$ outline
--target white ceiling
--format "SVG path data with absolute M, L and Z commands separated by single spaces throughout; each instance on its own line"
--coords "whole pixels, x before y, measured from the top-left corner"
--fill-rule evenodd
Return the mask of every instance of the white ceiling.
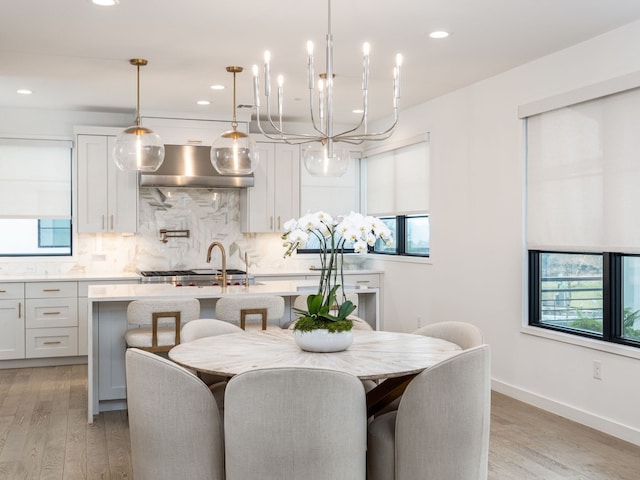
M 232 115 L 232 75 L 225 72 L 226 65 L 240 65 L 246 69 L 238 78 L 237 104 L 253 104 L 251 65 L 262 63 L 263 51 L 271 50 L 273 75 L 285 74 L 285 114 L 291 119 L 302 117 L 308 109 L 306 82 L 306 41 L 313 40 L 316 45 L 316 72 L 323 72 L 325 35 L 327 31 L 327 3 L 323 0 L 234 0 L 225 2 L 209 0 L 123 0 L 115 7 L 97 7 L 88 0 L 1 0 L 0 5 L 0 107 L 10 107 L 135 112 L 136 92 L 135 68 L 127 60 L 136 57 L 149 59 L 149 65 L 141 69 L 141 108 L 143 115 L 158 112 L 180 115 Z M 336 119 L 345 122 L 355 116 L 350 111 L 359 106 L 363 41 L 371 43 L 370 103 L 372 119 L 391 113 L 392 70 L 396 52 L 404 55 L 401 108 L 414 105 L 598 35 L 640 18 L 640 0 L 333 0 L 332 25 L 334 40 L 335 101 Z M 443 40 L 430 39 L 428 33 L 437 29 L 449 30 L 452 36 Z M 34 93 L 28 96 L 15 94 L 19 88 L 30 88 Z M 216 82 L 228 86 L 223 92 L 209 89 Z M 208 107 L 195 105 L 202 98 L 212 101 Z

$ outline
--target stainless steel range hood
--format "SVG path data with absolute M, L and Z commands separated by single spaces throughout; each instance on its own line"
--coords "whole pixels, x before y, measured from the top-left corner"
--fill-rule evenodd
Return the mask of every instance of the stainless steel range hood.
M 253 174 L 232 176 L 228 175 L 220 175 L 213 167 L 210 160 L 210 147 L 206 146 L 180 145 L 165 145 L 165 157 L 164 161 L 158 170 L 152 173 L 144 173 L 140 175 L 140 186 L 163 186 L 205 188 L 241 188 L 254 186 L 254 179 Z

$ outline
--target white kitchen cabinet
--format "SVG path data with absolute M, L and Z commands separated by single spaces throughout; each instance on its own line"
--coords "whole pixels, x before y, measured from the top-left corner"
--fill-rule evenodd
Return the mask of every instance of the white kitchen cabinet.
M 77 141 L 77 228 L 79 233 L 118 232 L 137 232 L 138 196 L 138 179 L 137 172 L 126 172 L 121 170 L 116 166 L 111 154 L 116 136 L 109 135 L 77 134 Z
M 25 356 L 25 327 L 24 304 L 24 283 L 0 283 L 0 360 L 15 359 L 23 359 Z
M 254 173 L 255 179 L 255 186 L 241 190 L 240 202 L 241 206 L 241 232 L 282 232 L 285 222 L 300 215 L 300 150 L 298 146 L 276 143 L 256 142 L 256 150 L 258 157 L 258 167 Z
M 26 358 L 38 358 L 74 356 L 78 354 L 77 282 L 31 282 L 26 284 L 25 293 L 25 350 Z
M 335 216 L 348 214 L 352 211 L 361 211 L 360 200 L 360 167 L 359 152 L 351 152 L 351 157 L 347 170 L 342 177 L 324 177 L 312 176 L 303 165 L 300 174 L 300 213 L 323 211 Z

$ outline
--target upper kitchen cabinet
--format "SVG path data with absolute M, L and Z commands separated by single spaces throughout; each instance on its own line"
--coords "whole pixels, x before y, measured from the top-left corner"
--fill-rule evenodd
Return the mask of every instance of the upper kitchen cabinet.
M 334 216 L 348 214 L 352 211 L 360 211 L 360 153 L 353 151 L 347 170 L 344 175 L 337 177 L 322 177 L 312 176 L 302 165 L 301 170 L 301 184 L 300 209 L 301 215 L 309 212 L 324 211 Z
M 79 233 L 116 232 L 137 232 L 138 198 L 138 181 L 137 172 L 123 172 L 116 166 L 111 154 L 116 135 L 83 134 L 77 133 L 77 229 Z
M 300 151 L 299 146 L 278 143 L 256 142 L 256 150 L 258 157 L 258 167 L 254 173 L 255 179 L 254 187 L 242 190 L 240 198 L 241 210 L 241 231 L 258 233 L 265 232 L 282 232 L 284 228 L 284 223 L 290 219 L 299 217 L 300 211 Z

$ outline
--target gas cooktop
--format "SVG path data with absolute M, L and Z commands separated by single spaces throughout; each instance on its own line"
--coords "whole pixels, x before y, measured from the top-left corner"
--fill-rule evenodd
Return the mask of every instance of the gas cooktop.
M 194 269 L 190 270 L 160 270 L 140 271 L 139 274 L 144 277 L 173 277 L 196 276 L 201 276 L 211 275 L 209 276 L 221 275 L 222 271 L 221 270 L 201 269 Z M 236 269 L 226 269 L 227 275 L 245 275 L 245 271 Z

